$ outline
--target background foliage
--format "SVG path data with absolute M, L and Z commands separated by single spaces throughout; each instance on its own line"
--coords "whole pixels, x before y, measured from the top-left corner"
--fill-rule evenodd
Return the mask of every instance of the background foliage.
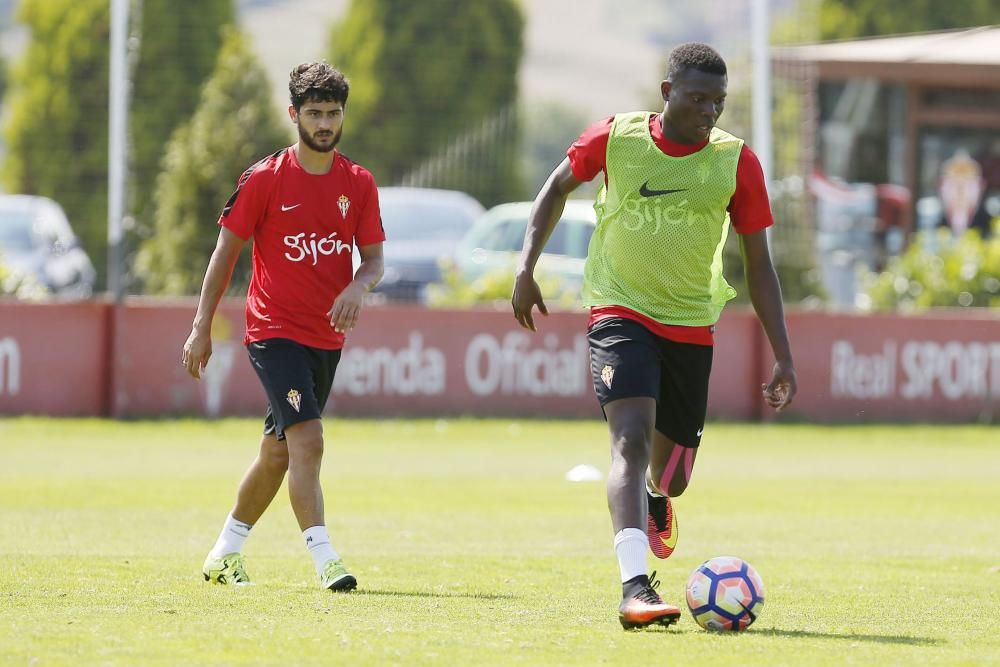
M 7 148 L 1 174 L 7 191 L 48 196 L 61 204 L 104 283 L 107 265 L 107 188 L 110 13 L 108 0 L 22 0 L 16 17 L 31 33 L 26 51 L 13 66 L 5 101 L 8 111 L 3 133 Z M 138 231 L 148 233 L 148 219 L 152 214 L 153 191 L 165 145 L 175 127 L 189 118 L 198 99 L 202 82 L 214 65 L 220 42 L 220 31 L 234 19 L 233 0 L 202 0 L 197 3 L 176 3 L 165 0 L 146 0 L 132 8 L 138 47 L 131 72 L 130 145 L 130 205 L 140 222 Z
M 447 0 L 350 0 L 340 22 L 330 27 L 327 54 L 354 82 L 343 147 L 386 186 L 403 182 L 466 190 L 486 204 L 530 198 L 568 145 L 593 118 L 562 102 L 519 99 L 517 80 L 525 49 L 525 6 L 517 0 L 454 3 Z M 208 215 L 200 223 L 210 226 L 223 200 L 218 193 L 232 188 L 232 148 L 219 145 L 222 165 L 213 165 L 215 153 L 178 158 L 177 141 L 195 153 L 194 142 L 212 134 L 174 136 L 178 126 L 190 126 L 222 44 L 221 31 L 251 6 L 279 4 L 278 0 L 204 0 L 198 3 L 146 0 L 132 4 L 129 212 L 135 223 L 128 236 L 126 279 L 129 292 L 197 290 L 206 257 L 187 263 L 178 259 L 193 248 L 184 231 L 171 252 L 164 249 L 174 229 L 187 230 L 186 215 Z M 26 29 L 26 45 L 6 69 L 0 60 L 0 90 L 4 93 L 2 182 L 6 191 L 47 196 L 60 202 L 98 271 L 100 290 L 105 282 L 107 221 L 108 1 L 101 0 L 0 0 L 4 17 L 16 3 L 16 21 Z M 777 4 L 771 41 L 785 43 L 995 24 L 1000 18 L 995 0 L 968 0 L 951 4 L 928 0 L 800 0 Z M 786 188 L 771 190 L 776 219 L 775 260 L 790 302 L 820 295 L 810 250 L 814 246 L 807 198 Z M 783 89 L 776 76 L 773 125 L 780 140 L 775 143 L 775 180 L 802 173 L 800 136 L 782 129 L 802 124 L 799 90 Z M 683 30 L 645 25 L 649 17 L 630 19 L 629 31 L 655 33 L 667 52 L 679 35 L 716 42 L 723 21 L 692 6 L 676 6 L 670 10 L 685 19 Z M 748 131 L 749 91 L 734 78 L 725 122 L 736 132 Z M 731 243 L 727 250 L 728 272 L 737 288 L 742 283 L 739 253 Z M 267 127 L 243 127 L 243 137 L 289 139 L 290 133 L 274 133 Z M 160 172 L 181 165 L 197 171 L 183 188 L 181 175 Z M 274 149 L 263 141 L 252 144 L 247 163 Z M 213 174 L 226 174 L 223 187 L 206 187 Z M 248 111 L 242 119 L 268 124 L 261 112 Z M 727 46 L 736 55 L 747 37 L 743 33 Z M 218 127 L 228 123 L 231 110 L 216 110 Z M 180 206 L 183 197 L 205 197 L 205 201 Z M 651 82 L 651 109 L 660 106 Z M 164 278 L 165 270 L 195 273 Z M 135 264 L 140 246 L 144 259 Z M 128 267 L 150 272 L 146 277 Z
M 975 231 L 968 231 L 957 239 L 953 239 L 949 231 L 943 229 L 933 233 L 926 232 L 918 235 L 905 253 L 892 262 L 883 273 L 866 275 L 867 291 L 872 309 L 879 311 L 916 311 L 938 306 L 1000 308 L 1000 222 L 996 222 L 991 238 L 985 240 Z
M 445 172 L 435 184 L 469 192 L 487 206 L 521 196 L 520 161 L 509 141 L 505 156 L 502 145 L 478 145 L 493 120 L 517 103 L 517 76 L 523 50 L 524 20 L 514 0 L 483 0 L 458 4 L 449 0 L 427 0 L 417 3 L 400 0 L 352 1 L 346 14 L 330 33 L 330 61 L 343 70 L 353 82 L 346 118 L 343 151 L 371 170 L 380 185 L 398 184 L 407 174 L 449 149 L 462 158 L 445 165 Z
M 152 224 L 154 191 L 167 143 L 178 126 L 188 120 L 198 105 L 202 85 L 215 67 L 223 31 L 235 21 L 233 0 L 200 0 L 196 3 L 170 0 L 142 0 L 139 15 L 141 23 L 131 94 L 130 137 L 130 210 L 135 217 L 139 235 L 147 235 Z
M 142 246 L 136 263 L 149 293 L 179 295 L 198 293 L 208 260 L 219 236 L 216 222 L 222 207 L 235 189 L 237 180 L 247 167 L 290 142 L 290 132 L 278 117 L 271 103 L 266 75 L 239 31 L 232 29 L 225 32 L 217 66 L 202 92 L 198 108 L 191 120 L 177 129 L 168 146 L 155 197 L 156 205 L 153 234 Z M 244 291 L 248 282 L 250 263 L 245 260 L 238 263 L 230 287 L 230 292 Z
M 995 0 L 962 0 L 958 2 L 944 2 L 940 0 L 822 0 L 820 22 L 821 38 L 826 39 L 842 39 L 867 36 L 949 29 L 996 24 L 1000 19 L 1000 11 Z
M 107 212 L 109 3 L 105 0 L 22 0 L 16 18 L 30 30 L 31 38 L 23 55 L 13 64 L 5 100 L 6 116 L 3 128 L 6 153 L 0 173 L 6 190 L 16 193 L 44 195 L 58 201 L 67 213 L 81 242 L 102 277 L 106 269 Z
M 512 297 L 516 260 L 512 258 L 509 266 L 489 271 L 470 282 L 464 280 L 460 271 L 449 262 L 443 262 L 441 282 L 428 286 L 428 304 L 434 307 L 449 308 L 463 308 L 479 304 L 492 304 L 502 309 L 508 309 Z M 558 277 L 536 268 L 534 275 L 548 309 L 567 309 L 579 307 L 580 293 L 578 288 L 567 287 Z

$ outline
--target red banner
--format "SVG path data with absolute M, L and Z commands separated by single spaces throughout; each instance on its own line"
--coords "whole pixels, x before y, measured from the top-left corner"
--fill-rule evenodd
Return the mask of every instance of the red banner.
M 793 342 L 800 387 L 793 413 L 830 421 L 860 421 L 893 420 L 946 422 L 995 421 L 1000 414 L 1000 318 L 995 310 L 971 309 L 963 312 L 945 311 L 918 316 L 868 315 L 795 314 L 789 317 L 790 336 Z
M 0 300 L 0 414 L 44 414 L 66 416 L 86 416 L 107 414 L 108 362 L 108 305 L 98 302 L 43 304 L 28 304 L 10 300 Z
M 35 305 L 0 300 L 0 414 L 109 415 L 124 417 L 179 415 L 262 415 L 265 398 L 243 348 L 243 300 L 225 300 L 212 327 L 214 354 L 201 382 L 188 377 L 180 363 L 181 347 L 189 332 L 196 300 L 135 299 L 117 307 L 101 302 Z M 417 307 L 387 306 L 367 308 L 345 347 L 328 409 L 331 414 L 366 416 L 501 415 L 533 417 L 601 417 L 591 384 L 584 312 L 559 313 L 537 318 L 538 333 L 522 330 L 507 310 L 438 311 Z M 789 313 L 788 322 L 800 380 L 799 396 L 787 413 L 794 418 L 824 421 L 873 421 L 884 420 L 967 421 L 993 419 L 1000 402 L 1000 321 L 994 313 L 980 310 L 914 316 Z M 708 409 L 713 419 L 752 420 L 773 416 L 761 400 L 760 385 L 768 379 L 773 361 L 767 342 L 751 310 L 730 307 L 719 322 Z
M 356 329 L 350 335 L 337 372 L 328 411 L 336 414 L 372 416 L 481 415 L 600 417 L 600 410 L 593 393 L 583 313 L 555 313 L 537 320 L 539 330 L 535 334 L 519 327 L 510 312 L 491 310 L 449 311 L 399 306 L 366 309 Z M 200 383 L 189 378 L 180 364 L 180 348 L 189 331 L 195 303 L 166 305 L 160 301 L 131 301 L 116 319 L 115 391 L 114 413 L 122 416 L 199 413 L 208 415 L 264 413 L 263 393 L 247 359 L 243 342 L 243 304 L 231 300 L 220 309 L 213 326 L 213 356 Z M 717 349 L 716 366 L 725 369 L 713 378 L 713 415 L 736 419 L 752 418 L 760 392 L 746 392 L 757 365 L 753 355 L 756 323 L 752 316 L 734 311 L 720 323 L 721 339 L 734 341 Z

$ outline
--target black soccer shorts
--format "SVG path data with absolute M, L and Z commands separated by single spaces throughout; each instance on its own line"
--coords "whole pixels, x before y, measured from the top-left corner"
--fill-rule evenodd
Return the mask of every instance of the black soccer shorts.
M 289 426 L 309 420 L 320 418 L 331 390 L 337 366 L 341 356 L 341 350 L 327 350 L 307 346 L 288 339 L 274 338 L 250 343 L 247 347 L 251 363 L 261 382 L 268 400 L 264 426 L 264 435 L 275 434 L 280 441 L 285 439 L 284 432 Z
M 640 323 L 625 318 L 610 318 L 597 322 L 588 332 L 594 389 L 602 409 L 610 402 L 624 398 L 651 397 L 656 401 L 656 430 L 674 442 L 687 447 L 699 447 L 707 410 L 708 387 L 714 347 L 672 341 L 655 335 Z

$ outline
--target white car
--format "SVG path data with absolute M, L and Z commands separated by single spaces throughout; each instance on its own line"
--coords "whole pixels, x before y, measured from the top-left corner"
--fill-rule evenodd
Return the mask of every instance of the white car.
M 383 278 L 374 291 L 393 301 L 424 302 L 426 286 L 441 279 L 440 260 L 452 257 L 459 241 L 485 209 L 475 198 L 465 192 L 428 188 L 400 187 L 379 187 L 379 203 L 386 240 L 383 248 L 385 270 Z M 354 255 L 355 271 L 361 260 L 356 250 Z
M 12 273 L 15 278 L 21 276 L 40 285 L 48 293 L 62 297 L 86 298 L 92 295 L 97 271 L 79 243 L 62 208 L 54 201 L 44 197 L 29 195 L 0 195 L 0 265 Z
M 457 267 L 465 280 L 470 282 L 485 274 L 500 270 L 512 271 L 522 248 L 532 202 L 511 202 L 497 205 L 482 215 L 461 241 L 455 258 Z M 568 292 L 578 292 L 582 285 L 584 266 L 591 237 L 596 227 L 596 214 L 592 202 L 587 200 L 568 200 L 559 221 L 548 240 L 537 265 L 537 273 L 556 276 Z

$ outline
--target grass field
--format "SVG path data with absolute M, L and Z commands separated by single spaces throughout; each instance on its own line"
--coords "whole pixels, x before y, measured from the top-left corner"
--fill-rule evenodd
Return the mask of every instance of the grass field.
M 566 482 L 563 474 L 579 462 L 607 471 L 606 429 L 601 422 L 423 421 L 328 421 L 324 478 L 329 524 L 335 544 L 361 583 L 356 593 L 336 596 L 320 589 L 284 492 L 253 531 L 245 551 L 254 587 L 235 588 L 207 585 L 200 576 L 201 562 L 217 535 L 240 477 L 255 452 L 258 420 L 130 422 L 20 418 L 0 420 L 0 665 L 372 664 L 693 665 L 1000 665 L 1000 434 L 991 427 L 839 427 L 709 424 L 690 491 L 676 501 L 681 539 L 671 560 L 649 562 L 659 573 L 663 597 L 680 605 L 687 573 L 711 555 L 739 555 L 757 566 L 767 586 L 767 602 L 758 623 L 741 635 L 714 635 L 699 629 L 687 613 L 675 627 L 624 633 L 615 616 L 620 593 L 602 482 Z

